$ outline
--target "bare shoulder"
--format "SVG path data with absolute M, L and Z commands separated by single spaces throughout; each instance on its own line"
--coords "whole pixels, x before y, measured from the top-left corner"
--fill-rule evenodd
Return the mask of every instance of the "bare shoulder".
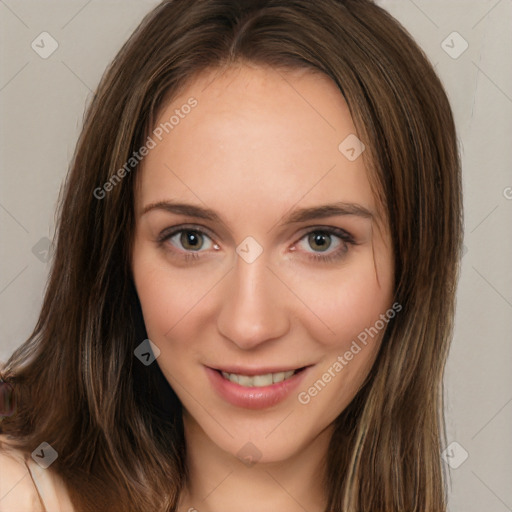
M 15 511 L 24 512 L 42 512 L 44 509 L 33 481 L 29 470 L 25 462 L 25 455 L 11 446 L 8 439 L 5 435 L 0 435 L 0 512 L 11 512 Z

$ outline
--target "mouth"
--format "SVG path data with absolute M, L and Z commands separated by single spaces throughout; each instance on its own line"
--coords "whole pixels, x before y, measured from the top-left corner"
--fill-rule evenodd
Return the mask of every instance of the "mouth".
M 296 369 L 274 371 L 260 370 L 244 370 L 228 371 L 224 369 L 218 369 L 212 368 L 222 376 L 222 378 L 243 387 L 264 387 L 283 382 L 291 378 L 295 375 L 305 370 L 308 366 L 304 366 Z
M 239 366 L 235 366 L 219 368 L 204 366 L 209 381 L 213 389 L 220 398 L 232 405 L 239 408 L 259 410 L 275 407 L 281 402 L 287 399 L 312 371 L 315 365 L 295 367 L 272 367 L 246 368 Z

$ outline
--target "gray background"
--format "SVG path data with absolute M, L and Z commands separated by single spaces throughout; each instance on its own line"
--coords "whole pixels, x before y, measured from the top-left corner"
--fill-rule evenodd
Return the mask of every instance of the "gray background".
M 512 326 L 512 174 L 511 170 L 512 74 L 509 57 L 512 53 L 512 0 L 463 1 L 381 0 L 381 4 L 403 23 L 431 59 L 448 91 L 456 115 L 464 173 L 466 249 L 459 288 L 455 335 L 447 367 L 446 406 L 449 447 L 444 456 L 451 467 L 450 508 L 451 512 L 512 512 L 512 347 L 511 343 Z M 104 69 L 144 15 L 157 2 L 149 0 L 68 0 L 64 1 L 0 0 L 1 49 L 0 82 L 0 133 L 1 165 L 0 214 L 1 261 L 0 288 L 0 361 L 5 361 L 11 352 L 28 337 L 36 321 L 49 268 L 47 245 L 53 234 L 58 193 L 72 155 L 84 111 Z M 44 60 L 30 47 L 46 31 L 59 43 L 56 51 Z M 45 38 L 44 49 L 50 49 L 50 40 Z

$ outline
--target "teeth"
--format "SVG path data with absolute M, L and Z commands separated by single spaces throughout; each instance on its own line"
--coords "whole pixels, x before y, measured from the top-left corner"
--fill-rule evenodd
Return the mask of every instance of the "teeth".
M 283 381 L 285 377 L 285 373 L 284 372 L 281 372 L 273 374 L 272 379 L 273 383 L 275 383 Z
M 230 374 L 222 371 L 222 374 L 224 378 L 245 387 L 260 387 L 272 385 L 272 384 L 281 382 L 291 377 L 295 372 L 295 370 L 284 372 L 272 373 L 261 375 L 250 376 L 235 374 Z

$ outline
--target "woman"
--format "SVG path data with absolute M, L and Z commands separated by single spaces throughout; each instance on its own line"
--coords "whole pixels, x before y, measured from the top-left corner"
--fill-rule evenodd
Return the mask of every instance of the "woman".
M 16 406 L 1 422 L 3 481 L 0 510 L 20 509 L 23 498 L 33 502 L 21 510 L 132 511 L 229 511 L 242 508 L 325 511 L 444 511 L 446 498 L 440 452 L 443 441 L 442 378 L 452 327 L 462 228 L 460 172 L 452 114 L 443 88 L 423 53 L 395 20 L 370 1 L 305 0 L 243 1 L 163 1 L 146 17 L 107 70 L 87 114 L 67 182 L 60 212 L 55 258 L 39 321 L 30 339 L 14 353 L 1 372 L 1 379 L 11 387 Z

